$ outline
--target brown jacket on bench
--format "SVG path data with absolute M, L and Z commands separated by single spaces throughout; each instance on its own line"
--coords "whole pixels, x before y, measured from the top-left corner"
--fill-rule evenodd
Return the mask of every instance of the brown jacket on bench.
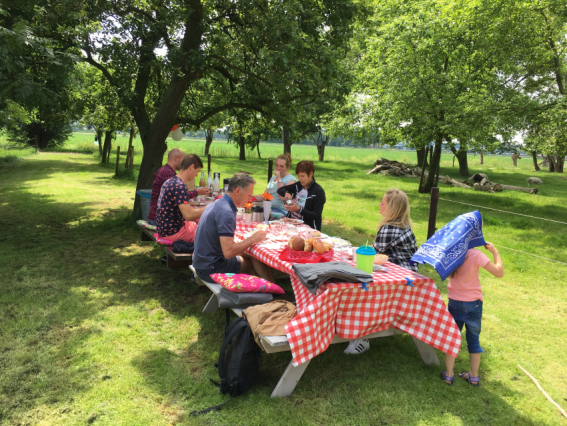
M 243 311 L 243 316 L 248 322 L 257 344 L 264 350 L 259 339 L 259 335 L 268 336 L 278 336 L 285 335 L 285 326 L 292 320 L 296 313 L 296 307 L 291 303 L 283 300 L 279 300 L 264 304 L 250 307 Z

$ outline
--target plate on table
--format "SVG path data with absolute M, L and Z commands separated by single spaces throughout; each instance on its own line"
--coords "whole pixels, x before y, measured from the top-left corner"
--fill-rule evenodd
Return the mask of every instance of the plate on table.
M 287 218 L 281 218 L 280 220 L 288 224 L 298 225 L 304 223 L 303 220 L 290 218 L 285 217 Z

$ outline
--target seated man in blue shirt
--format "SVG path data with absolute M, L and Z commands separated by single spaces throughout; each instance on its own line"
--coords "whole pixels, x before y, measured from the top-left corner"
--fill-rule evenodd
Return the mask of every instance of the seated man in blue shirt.
M 237 173 L 229 180 L 228 193 L 213 203 L 207 206 L 200 219 L 195 236 L 195 249 L 193 257 L 193 265 L 199 278 L 205 281 L 214 282 L 209 276 L 214 273 L 240 273 L 259 276 L 274 283 L 271 267 L 244 253 L 249 247 L 266 239 L 266 232 L 259 231 L 250 237 L 238 243 L 234 241 L 236 226 L 236 217 L 237 207 L 244 207 L 248 199 L 253 195 L 255 180 L 249 175 L 242 173 Z

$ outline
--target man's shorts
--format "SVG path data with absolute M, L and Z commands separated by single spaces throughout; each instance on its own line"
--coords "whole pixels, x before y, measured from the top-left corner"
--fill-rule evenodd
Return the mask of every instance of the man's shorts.
M 204 281 L 209 282 L 214 282 L 210 276 L 211 274 L 218 273 L 240 273 L 241 267 L 241 256 L 236 256 L 229 259 L 222 258 L 215 262 L 213 269 L 206 270 L 202 270 L 196 269 L 196 273 L 199 278 Z

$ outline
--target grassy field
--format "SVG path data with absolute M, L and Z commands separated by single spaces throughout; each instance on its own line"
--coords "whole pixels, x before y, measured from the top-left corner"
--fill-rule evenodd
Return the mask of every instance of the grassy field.
M 442 367 L 424 367 L 408 335 L 373 340 L 370 351 L 354 358 L 343 355 L 344 345 L 336 345 L 312 361 L 291 398 L 270 399 L 270 394 L 290 359 L 290 353 L 264 355 L 257 385 L 221 410 L 195 419 L 189 413 L 227 400 L 208 380 L 219 377 L 214 366 L 222 341 L 224 313 L 201 314 L 209 295 L 198 291 L 187 269 L 169 270 L 160 265 L 161 250 L 151 243 L 142 243 L 129 215 L 135 196 L 135 181 L 113 179 L 113 167 L 100 165 L 92 135 L 75 134 L 65 148 L 69 150 L 93 149 L 94 154 L 41 153 L 0 168 L 0 364 L 0 424 L 191 425 L 254 425 L 275 424 L 320 425 L 380 425 L 565 424 L 565 420 L 515 365 L 519 364 L 532 373 L 555 401 L 567 407 L 567 291 L 564 282 L 567 266 L 502 248 L 506 247 L 567 263 L 567 225 L 482 209 L 486 238 L 500 247 L 507 275 L 501 280 L 482 272 L 485 307 L 481 342 L 486 352 L 481 362 L 481 388 L 472 388 L 462 380 L 448 388 L 438 377 Z M 324 231 L 361 244 L 375 236 L 379 201 L 386 188 L 398 187 L 409 193 L 418 244 L 426 240 L 429 197 L 418 194 L 416 180 L 364 174 L 378 157 L 414 162 L 415 153 L 406 151 L 328 148 L 325 163 L 316 163 L 316 178 L 326 191 Z M 445 200 L 450 200 L 567 222 L 567 182 L 561 174 L 537 173 L 544 181 L 537 196 L 513 192 L 489 194 L 441 186 L 438 225 L 474 208 Z M 213 170 L 226 177 L 239 170 L 250 170 L 260 183 L 267 181 L 267 158 L 280 153 L 281 145 L 261 146 L 263 158 L 239 163 L 235 147 L 216 142 L 213 146 Z M 532 176 L 530 159 L 522 159 L 516 169 L 508 157 L 486 157 L 482 168 L 477 157 L 470 157 L 471 172 L 486 172 L 493 181 L 523 186 L 527 177 Z M 316 149 L 312 146 L 292 146 L 294 160 L 316 159 Z M 168 144 L 199 153 L 205 143 L 192 140 Z M 450 154 L 443 158 L 441 174 L 458 175 Z M 456 372 L 469 371 L 466 343 L 457 361 Z M 434 278 L 445 300 L 447 288 L 429 267 L 420 271 Z M 135 158 L 137 172 L 142 155 L 139 150 Z M 127 138 L 118 137 L 118 143 L 125 149 Z

